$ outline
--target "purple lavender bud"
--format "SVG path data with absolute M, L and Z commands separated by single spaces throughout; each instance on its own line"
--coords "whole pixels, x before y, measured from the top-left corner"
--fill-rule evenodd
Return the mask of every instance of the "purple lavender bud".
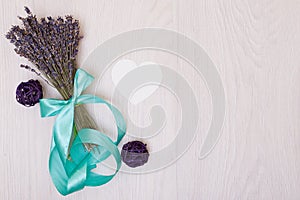
M 71 23 L 73 19 L 74 18 L 70 15 L 68 15 L 65 17 L 68 23 Z
M 16 100 L 21 104 L 27 107 L 33 106 L 40 101 L 38 100 L 42 98 L 43 98 L 43 94 L 42 87 L 38 80 L 32 80 L 32 79 L 27 82 L 24 82 L 20 83 L 16 90 Z
M 29 8 L 25 6 L 24 8 L 26 13 L 29 15 L 32 14 Z
M 121 157 L 124 163 L 130 167 L 134 168 L 140 166 L 144 165 L 148 160 L 149 156 L 149 153 L 144 143 L 139 141 L 132 141 L 123 145 L 121 153 Z
M 57 19 L 58 22 L 63 23 L 64 21 L 62 17 L 58 16 Z
M 31 68 L 27 65 L 21 64 L 20 66 L 21 68 L 30 69 L 31 71 Z

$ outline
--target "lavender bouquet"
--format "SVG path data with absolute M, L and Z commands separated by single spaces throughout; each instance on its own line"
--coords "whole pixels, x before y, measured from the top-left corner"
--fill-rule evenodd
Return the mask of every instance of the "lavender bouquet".
M 65 100 L 71 98 L 73 91 L 73 81 L 77 68 L 76 57 L 78 53 L 78 49 L 79 41 L 83 38 L 80 34 L 79 20 L 74 20 L 72 16 L 69 15 L 64 18 L 60 17 L 56 19 L 49 17 L 38 20 L 36 16 L 32 14 L 28 7 L 24 7 L 28 17 L 17 17 L 23 22 L 23 27 L 17 26 L 13 26 L 6 35 L 6 37 L 15 47 L 14 52 L 30 61 L 34 67 L 21 64 L 20 67 L 34 73 L 40 77 L 49 85 L 55 88 Z M 75 125 L 77 130 L 84 128 L 90 128 L 97 129 L 96 125 L 94 121 L 90 116 L 84 106 L 85 105 L 75 106 Z M 86 149 L 90 151 L 94 146 L 91 144 L 85 144 Z M 75 132 L 70 143 L 73 142 L 76 133 Z
M 52 180 L 57 189 L 61 194 L 66 195 L 79 190 L 86 186 L 98 186 L 109 182 L 119 170 L 121 165 L 121 156 L 117 146 L 120 142 L 125 134 L 126 130 L 126 125 L 122 115 L 115 107 L 104 100 L 96 96 L 88 94 L 81 94 L 84 89 L 93 81 L 93 77 L 83 70 L 77 68 L 76 57 L 78 53 L 78 48 L 79 42 L 82 38 L 78 20 L 74 20 L 72 16 L 60 17 L 55 18 L 49 17 L 39 19 L 25 6 L 27 17 L 19 17 L 24 26 L 13 26 L 5 36 L 15 47 L 15 52 L 32 63 L 32 67 L 27 65 L 21 65 L 21 67 L 34 73 L 59 92 L 64 100 L 50 99 L 40 99 L 43 95 L 41 89 L 41 85 L 36 81 L 31 80 L 18 86 L 16 94 L 17 101 L 26 106 L 31 106 L 40 101 L 41 117 L 57 116 L 56 120 L 53 127 L 53 137 L 49 161 L 49 169 Z M 85 103 L 101 103 L 106 105 L 114 115 L 118 132 L 117 140 L 113 142 L 108 136 L 98 131 L 95 123 L 84 107 Z M 92 172 L 96 165 L 112 155 L 117 163 L 114 175 L 103 175 Z

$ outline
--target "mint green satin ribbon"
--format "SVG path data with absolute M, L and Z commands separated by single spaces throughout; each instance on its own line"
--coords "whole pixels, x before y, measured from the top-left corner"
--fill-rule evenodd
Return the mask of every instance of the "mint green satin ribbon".
M 119 111 L 113 106 L 97 96 L 86 94 L 81 95 L 82 92 L 90 85 L 94 78 L 84 70 L 78 69 L 74 78 L 74 87 L 73 96 L 69 100 L 43 99 L 40 100 L 40 109 L 42 117 L 48 117 L 57 115 L 53 129 L 53 134 L 50 157 L 49 160 L 49 169 L 52 180 L 57 189 L 62 195 L 66 195 L 76 191 L 80 190 L 85 186 L 98 186 L 107 183 L 113 178 L 120 168 L 121 164 L 120 154 L 117 146 L 125 134 L 126 130 L 126 125 L 123 117 Z M 82 104 L 89 104 L 92 103 L 101 103 L 106 105 L 112 112 L 115 118 L 118 133 L 117 140 L 114 142 L 106 135 L 96 130 L 86 128 L 79 131 L 71 147 L 70 152 L 71 160 L 68 159 L 69 144 L 73 133 L 77 131 L 74 125 L 74 106 Z M 111 175 L 103 175 L 92 172 L 91 170 L 96 168 L 96 164 L 101 162 L 110 156 L 111 154 L 116 162 L 116 166 L 115 173 Z M 83 143 L 90 143 L 98 145 L 90 152 L 84 148 Z

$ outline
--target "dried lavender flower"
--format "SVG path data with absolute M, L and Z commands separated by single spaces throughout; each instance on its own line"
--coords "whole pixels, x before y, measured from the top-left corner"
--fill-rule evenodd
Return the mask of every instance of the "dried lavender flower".
M 68 15 L 64 18 L 60 17 L 54 18 L 50 16 L 45 18 L 37 19 L 36 15 L 33 15 L 29 8 L 25 6 L 26 17 L 18 17 L 21 21 L 23 25 L 21 26 L 16 25 L 11 27 L 5 36 L 15 47 L 14 50 L 18 55 L 25 58 L 32 63 L 34 67 L 31 67 L 27 65 L 21 65 L 21 68 L 27 69 L 39 76 L 51 85 L 55 87 L 64 99 L 69 99 L 73 93 L 73 81 L 77 67 L 76 58 L 78 51 L 79 41 L 83 38 L 80 35 L 80 28 L 78 20 L 74 20 L 72 16 Z M 76 130 L 78 131 L 83 128 L 92 128 L 97 129 L 94 121 L 88 114 L 83 105 L 75 107 L 75 122 Z M 89 150 L 93 148 L 94 144 L 85 144 L 85 148 Z M 70 147 L 72 142 L 70 141 Z
M 60 17 L 54 18 L 50 16 L 46 18 L 42 18 L 39 20 L 32 13 L 28 7 L 25 7 L 26 17 L 17 17 L 22 21 L 23 25 L 22 27 L 13 25 L 6 35 L 6 37 L 15 47 L 15 52 L 21 56 L 29 60 L 34 65 L 36 69 L 30 67 L 24 68 L 29 70 L 32 72 L 45 78 L 52 85 L 57 88 L 57 89 L 65 99 L 69 99 L 72 95 L 73 89 L 73 80 L 76 70 L 76 58 L 78 51 L 79 42 L 82 37 L 79 30 L 80 28 L 78 20 L 74 20 L 72 16 L 69 15 L 64 18 Z
M 25 6 L 24 9 L 25 7 L 25 11 L 27 14 L 31 14 L 31 12 L 29 8 Z

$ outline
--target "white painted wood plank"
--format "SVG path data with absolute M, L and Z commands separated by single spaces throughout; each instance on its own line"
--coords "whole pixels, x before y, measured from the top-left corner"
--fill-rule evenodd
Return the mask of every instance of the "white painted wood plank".
M 300 4 L 296 1 L 259 1 L 159 0 L 139 1 L 135 0 L 115 1 L 92 0 L 86 1 L 75 0 L 71 1 L 62 0 L 38 1 L 11 0 L 0 2 L 0 33 L 0 63 L 2 70 L 0 74 L 0 105 L 2 105 L 0 115 L 0 163 L 0 199 L 105 199 L 300 199 L 298 188 L 300 184 L 300 120 L 300 92 L 299 88 L 300 72 L 299 68 L 300 58 Z M 59 195 L 51 181 L 48 171 L 48 160 L 51 137 L 51 128 L 55 119 L 40 119 L 38 106 L 26 110 L 15 102 L 14 92 L 18 83 L 35 76 L 17 68 L 23 60 L 13 53 L 13 48 L 3 36 L 12 24 L 19 23 L 16 16 L 23 14 L 23 5 L 28 5 L 37 16 L 73 14 L 80 20 L 84 38 L 81 43 L 79 57 L 80 66 L 96 46 L 115 35 L 129 30 L 146 27 L 161 27 L 181 32 L 199 43 L 206 51 L 218 68 L 225 87 L 227 97 L 225 126 L 221 137 L 213 152 L 203 160 L 198 160 L 199 146 L 203 141 L 206 121 L 210 114 L 210 109 L 203 109 L 201 131 L 192 146 L 175 164 L 153 173 L 137 175 L 120 172 L 109 184 L 96 188 L 88 188 L 66 197 Z M 138 61 L 145 59 L 155 59 L 168 65 L 189 79 L 194 89 L 199 91 L 202 87 L 193 71 L 181 61 L 167 55 L 152 53 L 143 53 L 127 56 Z M 140 107 L 133 110 L 132 118 L 142 123 L 149 110 Z M 167 144 L 173 130 L 170 126 L 166 131 L 167 137 L 162 136 L 157 142 L 151 140 L 153 148 L 157 148 L 162 144 Z M 172 97 L 166 92 L 162 91 L 155 101 L 171 101 Z M 109 86 L 100 93 L 109 98 L 111 88 L 108 75 L 103 81 Z M 204 107 L 207 100 L 204 94 L 199 93 L 197 97 L 202 101 Z M 52 95 L 50 89 L 46 89 L 47 97 Z M 178 105 L 172 105 L 176 111 Z

